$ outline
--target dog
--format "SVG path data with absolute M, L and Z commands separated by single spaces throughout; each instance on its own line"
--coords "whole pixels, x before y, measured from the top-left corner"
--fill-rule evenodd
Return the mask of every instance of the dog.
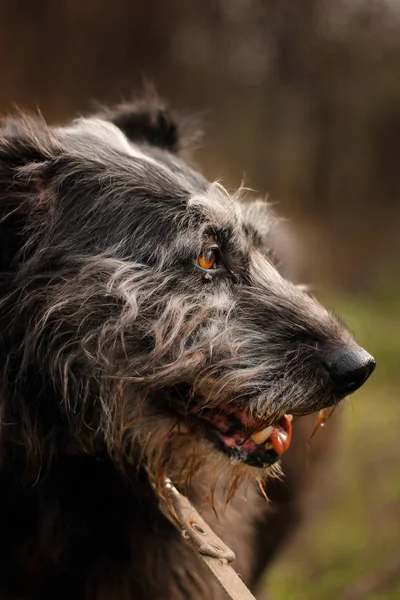
M 245 189 L 231 195 L 219 182 L 210 183 L 184 160 L 185 131 L 164 105 L 154 100 L 121 105 L 60 127 L 49 127 L 42 118 L 22 115 L 4 120 L 0 142 L 0 507 L 0 597 L 6 600 L 73 599 L 163 600 L 216 599 L 226 597 L 159 506 L 159 484 L 166 475 L 194 503 L 212 527 L 237 553 L 236 569 L 252 585 L 256 529 L 266 507 L 257 482 L 277 472 L 278 460 L 290 445 L 292 427 L 301 416 L 332 407 L 361 386 L 375 368 L 374 358 L 358 345 L 344 324 L 309 294 L 284 278 L 276 267 L 271 243 L 274 218 L 265 202 L 246 198 Z

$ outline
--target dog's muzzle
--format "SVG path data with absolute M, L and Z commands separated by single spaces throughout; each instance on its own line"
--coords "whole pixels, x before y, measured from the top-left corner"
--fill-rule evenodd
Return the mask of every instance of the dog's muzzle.
M 321 351 L 320 347 L 316 352 L 317 361 L 314 365 L 321 378 L 321 385 L 326 389 L 322 400 L 315 399 L 315 403 L 307 399 L 304 404 L 298 403 L 289 409 L 289 413 L 270 419 L 253 417 L 250 411 L 235 408 L 233 403 L 223 404 L 216 408 L 204 408 L 198 414 L 198 420 L 205 436 L 218 449 L 228 455 L 232 462 L 242 462 L 258 468 L 266 468 L 274 464 L 290 446 L 292 434 L 292 415 L 300 416 L 336 406 L 340 401 L 363 385 L 375 368 L 375 360 L 370 354 L 353 342 Z

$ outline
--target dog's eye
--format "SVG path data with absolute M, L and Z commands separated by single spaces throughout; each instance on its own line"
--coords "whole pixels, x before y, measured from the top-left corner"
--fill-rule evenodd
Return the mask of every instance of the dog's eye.
M 218 248 L 209 248 L 200 254 L 195 260 L 195 261 L 202 269 L 209 270 L 218 268 Z

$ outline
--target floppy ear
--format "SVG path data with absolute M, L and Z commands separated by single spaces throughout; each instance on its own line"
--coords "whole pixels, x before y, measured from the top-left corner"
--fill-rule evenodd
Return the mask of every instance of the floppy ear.
M 169 151 L 173 153 L 178 153 L 184 145 L 183 124 L 178 124 L 178 120 L 173 116 L 169 110 L 160 100 L 152 98 L 151 100 L 145 99 L 130 103 L 121 104 L 111 109 L 106 109 L 101 112 L 99 116 L 111 122 L 119 128 L 120 128 L 130 141 L 146 143 Z
M 24 233 L 29 216 L 40 201 L 43 196 L 44 182 L 43 173 L 50 160 L 59 150 L 56 143 L 44 122 L 40 119 L 21 117 L 21 119 L 9 119 L 0 130 L 0 282 L 5 280 L 8 274 L 14 271 L 16 267 L 16 259 L 24 243 Z

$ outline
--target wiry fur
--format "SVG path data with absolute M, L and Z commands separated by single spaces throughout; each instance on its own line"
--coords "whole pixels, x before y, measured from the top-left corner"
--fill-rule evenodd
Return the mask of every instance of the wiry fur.
M 350 334 L 341 322 L 308 295 L 281 277 L 273 264 L 267 236 L 273 220 L 264 203 L 242 204 L 240 195 L 231 195 L 218 183 L 211 184 L 177 157 L 180 130 L 161 107 L 148 109 L 142 103 L 73 122 L 69 127 L 49 128 L 42 120 L 23 117 L 5 122 L 0 143 L 0 364 L 1 374 L 0 509 L 0 598 L 169 599 L 220 598 L 220 593 L 174 529 L 160 513 L 144 465 L 158 478 L 167 473 L 215 521 L 212 504 L 219 515 L 216 530 L 236 549 L 240 573 L 249 578 L 252 525 L 262 500 L 254 481 L 266 473 L 230 461 L 205 438 L 196 418 L 205 407 L 227 406 L 270 422 L 286 413 L 305 414 L 337 402 L 321 363 L 325 355 L 340 345 L 352 343 Z M 220 246 L 222 268 L 205 274 L 193 261 L 210 243 Z M 242 514 L 241 546 L 232 537 L 235 514 Z M 240 507 L 247 487 L 246 520 Z M 222 510 L 238 486 L 242 491 Z

